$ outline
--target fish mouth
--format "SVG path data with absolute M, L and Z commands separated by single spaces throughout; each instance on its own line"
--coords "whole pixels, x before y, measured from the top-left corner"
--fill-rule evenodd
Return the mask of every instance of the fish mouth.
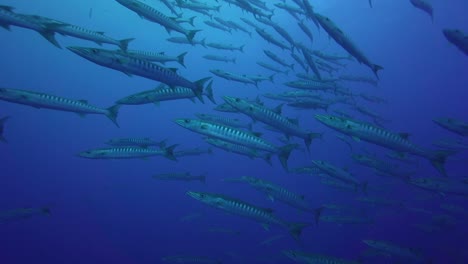
M 190 119 L 176 119 L 175 122 L 176 123 L 181 126 L 184 127 L 188 127 L 186 126 L 190 123 Z
M 67 48 L 67 49 L 76 54 L 80 56 L 85 56 L 89 54 L 90 53 L 88 49 L 86 48 L 74 46 L 70 46 L 68 47 Z

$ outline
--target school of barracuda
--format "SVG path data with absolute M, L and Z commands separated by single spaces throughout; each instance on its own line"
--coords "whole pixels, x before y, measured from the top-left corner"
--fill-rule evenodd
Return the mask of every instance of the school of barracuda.
M 160 51 L 131 50 L 134 38 L 115 39 L 101 32 L 35 14 L 24 14 L 10 6 L 0 6 L 0 26 L 14 34 L 30 34 L 26 32 L 16 32 L 18 27 L 35 31 L 57 48 L 62 48 L 55 35 L 74 37 L 97 43 L 112 45 L 117 48 L 69 46 L 59 52 L 71 52 L 94 64 L 131 76 L 137 76 L 160 82 L 157 88 L 135 93 L 116 100 L 116 105 L 103 107 L 91 105 L 88 101 L 68 98 L 66 94 L 54 95 L 35 90 L 31 87 L 0 87 L 0 100 L 40 108 L 77 113 L 82 116 L 90 114 L 104 115 L 118 127 L 117 116 L 122 107 L 185 99 L 204 104 L 213 104 L 214 113 L 195 113 L 192 117 L 182 116 L 174 121 L 187 138 L 201 136 L 206 142 L 205 146 L 193 149 L 185 149 L 179 144 L 168 144 L 170 139 L 151 139 L 144 135 L 140 138 L 114 138 L 102 143 L 107 145 L 84 149 L 78 156 L 89 159 L 145 159 L 155 156 L 165 157 L 171 162 L 186 156 L 213 153 L 213 148 L 254 159 L 263 159 L 266 163 L 261 165 L 281 168 L 292 177 L 296 174 L 314 175 L 325 186 L 355 193 L 358 201 L 369 206 L 393 207 L 427 215 L 433 220 L 416 227 L 427 232 L 443 229 L 445 224 L 461 213 L 466 215 L 465 209 L 456 205 L 444 204 L 440 207 L 448 213 L 443 215 L 406 205 L 407 201 L 393 200 L 378 196 L 381 187 L 370 184 L 349 170 L 326 160 L 315 159 L 299 168 L 290 168 L 287 161 L 293 151 L 310 156 L 315 140 L 323 140 L 323 134 L 333 133 L 350 148 L 353 161 L 358 165 L 372 169 L 377 175 L 445 196 L 468 196 L 468 181 L 451 176 L 444 166 L 447 158 L 468 149 L 468 143 L 459 138 L 468 137 L 468 123 L 448 117 L 431 117 L 436 124 L 458 138 L 436 141 L 433 147 L 423 147 L 412 142 L 408 134 L 391 131 L 388 120 L 362 105 L 359 100 L 376 104 L 389 104 L 386 99 L 346 88 L 346 84 L 351 82 L 378 87 L 379 75 L 385 75 L 384 65 L 374 62 L 333 19 L 314 10 L 314 0 L 218 0 L 214 1 L 202 0 L 116 0 L 124 10 L 135 13 L 134 19 L 146 19 L 149 27 L 162 27 L 168 31 L 167 42 L 171 45 L 187 45 L 187 51 L 180 54 Z M 338 204 L 315 204 L 304 196 L 268 180 L 268 175 L 259 178 L 254 175 L 239 175 L 239 177 L 221 179 L 226 183 L 237 183 L 252 187 L 274 202 L 283 203 L 310 215 L 310 221 L 300 222 L 278 217 L 272 209 L 249 203 L 241 197 L 231 197 L 224 194 L 190 190 L 186 195 L 206 205 L 260 223 L 266 230 L 272 224 L 287 231 L 300 244 L 302 229 L 326 223 L 371 225 L 375 220 L 357 209 Z M 366 262 L 366 258 L 378 256 L 411 263 L 428 263 L 424 253 L 410 245 L 400 245 L 393 242 L 363 236 L 362 241 L 372 252 L 357 253 L 355 260 L 320 254 L 311 250 L 299 250 L 286 248 L 278 254 L 300 263 L 355 263 Z M 272 72 L 268 75 L 239 71 L 231 72 L 222 69 L 223 63 L 235 64 L 250 43 L 234 44 L 197 37 L 207 26 L 230 38 L 234 34 L 244 34 L 256 39 L 255 45 L 263 45 L 263 59 L 251 63 Z M 178 73 L 177 68 L 166 67 L 166 63 L 173 63 L 189 70 L 197 65 L 186 65 L 185 57 L 196 44 L 205 47 L 207 52 L 200 55 L 201 60 L 209 60 L 220 64 L 196 80 L 189 79 Z M 182 170 L 152 175 L 154 180 L 193 181 L 203 182 L 214 180 L 211 174 L 201 175 Z M 21 208 L 0 212 L 0 222 L 13 221 L 37 215 L 50 215 L 50 208 Z M 235 88 L 220 95 L 216 83 L 219 78 L 229 80 L 233 86 L 251 86 L 259 91 L 257 98 L 238 98 Z M 468 56 L 468 35 L 457 29 L 444 29 L 440 36 Z M 161 260 L 170 263 L 222 263 L 222 260 L 207 256 L 171 255 Z M 282 12 L 290 14 L 292 23 L 300 29 L 306 42 L 298 42 L 284 26 L 275 22 L 275 16 Z M 343 48 L 341 54 L 330 54 L 313 48 L 315 39 L 327 37 Z M 361 141 L 388 149 L 387 157 L 380 157 L 356 149 L 357 144 L 365 146 Z M 298 120 L 282 114 L 282 106 L 305 110 L 311 118 Z M 433 9 L 428 0 L 408 0 L 411 5 L 435 19 Z M 14 117 L 14 113 L 1 113 L 5 115 L 0 120 L 0 142 L 7 143 L 8 121 Z M 417 176 L 419 158 L 428 161 L 434 168 L 434 176 Z M 369 76 L 355 76 L 345 73 L 350 66 L 370 68 Z M 234 21 L 223 19 L 222 13 L 233 9 L 241 9 L 245 15 Z M 321 126 L 311 131 L 300 125 L 314 118 Z M 264 240 L 259 246 L 265 246 L 285 238 L 284 233 Z M 238 234 L 242 231 L 214 227 L 209 231 Z M 346 112 L 333 108 L 338 104 L 345 105 L 355 112 Z M 267 90 L 270 84 L 285 87 L 286 91 Z M 289 81 L 280 84 L 274 79 L 281 74 Z M 256 131 L 264 129 L 270 131 L 267 137 Z M 188 215 L 184 221 L 203 215 Z M 369 0 L 370 9 L 379 2 Z M 273 101 L 280 101 L 279 107 L 272 107 Z M 279 144 L 274 139 L 284 135 Z M 278 157 L 279 166 L 272 157 Z

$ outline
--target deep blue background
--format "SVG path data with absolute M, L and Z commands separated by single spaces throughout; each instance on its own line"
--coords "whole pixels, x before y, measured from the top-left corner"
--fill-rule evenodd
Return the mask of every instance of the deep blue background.
M 6 126 L 5 136 L 10 143 L 0 145 L 0 211 L 21 207 L 51 206 L 52 216 L 0 224 L 0 263 L 160 263 L 161 257 L 174 254 L 205 255 L 223 259 L 225 263 L 262 263 L 255 258 L 270 257 L 281 263 L 290 263 L 279 251 L 286 249 L 300 249 L 354 259 L 366 248 L 361 239 L 382 239 L 421 249 L 436 263 L 464 263 L 468 262 L 466 215 L 456 215 L 456 227 L 431 234 L 425 234 L 410 226 L 416 223 L 430 223 L 430 217 L 393 208 L 368 208 L 368 214 L 377 220 L 373 225 L 352 226 L 328 224 L 307 228 L 302 236 L 302 245 L 295 243 L 282 228 L 273 227 L 271 232 L 264 231 L 260 225 L 250 220 L 224 214 L 185 196 L 187 190 L 224 193 L 264 207 L 274 207 L 279 216 L 290 221 L 311 221 L 312 217 L 279 203 L 274 204 L 247 186 L 222 183 L 222 178 L 246 175 L 262 177 L 305 195 L 312 206 L 317 207 L 324 203 L 346 203 L 359 208 L 363 206 L 353 201 L 357 194 L 343 192 L 321 185 L 318 178 L 285 173 L 276 159 L 272 168 L 260 160 L 254 160 L 216 150 L 213 155 L 182 158 L 177 163 L 164 159 L 107 161 L 80 159 L 75 154 L 90 148 L 104 146 L 103 142 L 113 137 L 150 137 L 180 144 L 179 150 L 205 145 L 200 137 L 176 125 L 172 120 L 182 117 L 193 117 L 194 112 L 210 112 L 213 105 L 182 101 L 162 102 L 160 108 L 152 105 L 122 107 L 118 118 L 121 128 L 117 128 L 103 116 L 89 116 L 83 119 L 71 113 L 41 110 L 0 101 L 0 115 L 12 115 Z M 440 31 L 444 28 L 459 28 L 466 31 L 468 2 L 461 0 L 433 0 L 435 23 L 405 0 L 376 0 L 372 10 L 366 0 L 312 1 L 317 12 L 332 18 L 374 62 L 384 66 L 378 88 L 364 84 L 348 84 L 354 90 L 388 98 L 389 105 L 365 105 L 393 122 L 386 125 L 393 131 L 409 132 L 414 143 L 429 147 L 435 139 L 455 137 L 430 121 L 434 117 L 449 116 L 467 120 L 468 76 L 468 59 L 446 40 Z M 17 12 L 42 15 L 97 30 L 116 38 L 136 37 L 130 48 L 163 52 L 175 56 L 187 50 L 186 69 L 180 68 L 180 74 L 193 81 L 210 75 L 209 69 L 218 68 L 239 73 L 271 74 L 254 63 L 259 60 L 268 61 L 261 49 L 268 48 L 293 63 L 289 56 L 254 34 L 252 39 L 243 33 L 226 34 L 206 27 L 201 16 L 196 19 L 196 28 L 204 29 L 196 38 L 216 42 L 230 42 L 236 45 L 246 44 L 245 53 L 232 53 L 174 44 L 164 40 L 170 36 L 161 26 L 143 20 L 113 0 L 76 1 L 46 0 L 38 2 L 5 0 L 0 4 L 15 6 Z M 13 27 L 11 32 L 0 30 L 0 86 L 38 91 L 76 99 L 85 99 L 98 106 L 109 106 L 122 97 L 158 86 L 155 82 L 137 77 L 130 78 L 119 72 L 98 66 L 68 51 L 55 48 L 35 32 Z M 333 132 L 313 120 L 314 111 L 296 111 L 285 107 L 284 115 L 300 118 L 301 126 L 312 130 L 326 132 L 324 140 L 312 143 L 311 156 L 295 151 L 289 161 L 290 167 L 309 165 L 311 159 L 322 159 L 350 169 L 360 179 L 370 181 L 370 186 L 390 183 L 382 196 L 405 201 L 405 205 L 439 211 L 440 202 L 467 206 L 466 200 L 452 197 L 441 198 L 398 182 L 375 176 L 372 171 L 352 164 L 348 147 L 336 138 Z M 258 89 L 214 77 L 214 93 L 219 103 L 222 96 L 254 97 L 258 94 L 286 90 L 282 83 L 295 77 L 278 75 L 275 84 L 265 83 Z M 171 171 L 190 171 L 195 174 L 207 173 L 207 184 L 153 181 L 150 175 Z M 346 53 L 310 22 L 316 40 L 311 47 L 329 53 Z M 466 177 L 468 155 L 461 153 L 447 161 L 447 171 L 451 177 Z M 287 29 L 297 40 L 309 43 L 288 13 L 278 11 L 273 20 Z M 238 64 L 224 64 L 201 59 L 207 53 L 237 56 Z M 223 3 L 222 18 L 237 20 L 241 16 L 254 18 Z M 343 73 L 371 76 L 369 69 L 354 62 L 349 64 Z M 419 159 L 418 176 L 436 176 L 437 172 L 425 160 Z M 56 36 L 63 46 L 75 45 L 92 46 L 96 44 L 68 37 Z M 239 236 L 207 232 L 211 226 L 231 228 L 242 232 Z M 386 150 L 363 143 L 353 143 L 355 151 L 363 149 L 383 155 Z M 287 235 L 269 247 L 257 245 L 265 239 L 278 234 Z M 193 213 L 203 213 L 202 217 L 190 222 L 179 222 L 180 218 Z M 168 10 L 158 1 L 145 1 L 169 14 Z M 265 137 L 276 142 L 277 135 L 267 132 Z M 278 103 L 264 99 L 267 105 L 273 107 Z M 231 258 L 225 252 L 233 252 L 239 257 Z M 88 17 L 90 7 L 93 11 L 92 19 Z M 257 123 L 256 130 L 262 130 L 262 125 Z

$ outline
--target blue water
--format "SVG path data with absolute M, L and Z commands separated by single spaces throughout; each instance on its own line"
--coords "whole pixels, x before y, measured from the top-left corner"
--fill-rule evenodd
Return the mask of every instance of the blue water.
M 51 215 L 0 224 L 0 263 L 163 263 L 161 258 L 170 255 L 208 256 L 229 263 L 293 263 L 280 252 L 286 249 L 295 249 L 355 260 L 367 248 L 362 239 L 388 240 L 403 246 L 421 249 L 432 263 L 468 263 L 467 214 L 453 214 L 456 224 L 429 234 L 414 228 L 412 224 L 430 224 L 432 217 L 393 207 L 366 206 L 354 200 L 362 194 L 337 190 L 321 184 L 318 177 L 286 173 L 275 157 L 272 165 L 215 149 L 214 154 L 180 158 L 177 163 L 157 156 L 148 160 L 91 160 L 80 158 L 76 154 L 87 149 L 105 146 L 104 142 L 112 138 L 127 137 L 149 137 L 179 145 L 179 150 L 207 146 L 202 137 L 175 124 L 175 118 L 194 117 L 194 113 L 215 113 L 213 104 L 182 100 L 165 102 L 160 105 L 122 106 L 118 119 L 120 129 L 103 116 L 93 115 L 82 118 L 74 114 L 0 102 L 0 116 L 12 116 L 4 128 L 8 144 L 0 144 L 0 211 L 24 207 L 51 207 Z M 432 118 L 447 116 L 468 121 L 468 61 L 465 55 L 448 42 L 442 34 L 444 28 L 468 29 L 468 2 L 464 0 L 432 0 L 436 18 L 432 25 L 429 17 L 406 1 L 376 0 L 371 10 L 366 0 L 311 0 L 317 12 L 333 19 L 373 62 L 384 66 L 378 88 L 362 83 L 346 83 L 353 92 L 371 94 L 387 99 L 389 104 L 379 105 L 360 100 L 361 104 L 391 121 L 385 126 L 390 130 L 410 133 L 413 142 L 430 148 L 433 140 L 457 137 L 433 123 Z M 130 49 L 166 52 L 172 56 L 187 51 L 186 69 L 174 63 L 167 64 L 179 68 L 179 74 L 192 81 L 211 75 L 208 70 L 217 68 L 237 73 L 270 75 L 269 71 L 256 65 L 256 61 L 268 61 L 262 50 L 266 48 L 293 63 L 289 55 L 254 34 L 252 38 L 241 32 L 226 33 L 207 27 L 202 21 L 209 18 L 184 10 L 184 17 L 197 15 L 195 28 L 204 29 L 196 38 L 216 42 L 229 42 L 235 45 L 245 44 L 245 53 L 212 50 L 167 42 L 166 37 L 183 35 L 175 32 L 170 35 L 161 26 L 144 20 L 116 2 L 102 0 L 62 1 L 58 0 L 28 1 L 3 0 L 0 4 L 14 6 L 16 12 L 45 16 L 99 31 L 118 39 L 134 37 Z M 0 74 L 2 87 L 39 91 L 69 98 L 84 99 L 97 106 L 108 107 L 122 97 L 158 86 L 156 82 L 135 76 L 129 77 L 119 72 L 96 65 L 64 49 L 57 49 L 33 31 L 12 27 L 12 31 L 0 30 Z M 188 190 L 222 193 L 262 207 L 274 208 L 277 215 L 286 221 L 313 222 L 312 216 L 277 202 L 273 203 L 247 185 L 223 183 L 220 179 L 245 175 L 264 178 L 305 196 L 313 208 L 325 203 L 348 204 L 358 209 L 363 208 L 376 222 L 368 225 L 343 225 L 324 223 L 305 228 L 299 243 L 293 240 L 284 228 L 272 226 L 269 233 L 254 221 L 220 212 L 185 195 Z M 312 142 L 311 155 L 295 150 L 289 160 L 289 167 L 308 166 L 312 159 L 326 160 L 341 167 L 346 167 L 361 180 L 369 181 L 369 187 L 385 185 L 385 191 L 370 193 L 375 196 L 401 200 L 407 206 L 422 208 L 442 214 L 440 203 L 456 204 L 468 210 L 467 199 L 430 193 L 398 181 L 376 176 L 372 170 L 353 163 L 348 147 L 335 137 L 335 132 L 316 121 L 313 116 L 324 111 L 305 110 L 299 111 L 284 106 L 283 115 L 299 118 L 301 127 L 317 132 L 324 132 L 324 139 Z M 214 77 L 214 94 L 219 104 L 224 95 L 254 98 L 259 94 L 291 90 L 281 84 L 296 77 L 277 74 L 274 85 L 266 81 L 257 88 Z M 152 174 L 183 171 L 207 175 L 207 183 L 153 181 Z M 346 54 L 344 50 L 309 21 L 316 40 L 311 47 L 328 53 Z M 446 166 L 449 177 L 466 177 L 468 154 L 462 152 L 448 159 Z M 278 9 L 273 20 L 287 29 L 296 40 L 309 43 L 289 14 Z M 253 20 L 253 16 L 223 2 L 222 17 L 240 22 L 240 16 Z M 350 61 L 342 72 L 348 75 L 373 77 L 369 68 Z M 383 157 L 387 150 L 364 142 L 352 142 L 355 152 L 367 151 Z M 203 60 L 202 56 L 209 53 L 237 57 L 237 65 Z M 438 176 L 437 171 L 425 160 L 418 157 L 417 176 Z M 56 36 L 62 46 L 97 46 L 93 43 L 69 37 Z M 207 230 L 212 226 L 239 230 L 240 235 L 212 233 Z M 258 245 L 264 239 L 281 234 L 286 235 L 269 246 Z M 395 263 L 393 258 L 375 257 L 364 263 Z M 279 145 L 278 135 L 266 130 L 264 137 Z M 169 10 L 158 1 L 145 1 L 170 15 Z M 192 213 L 202 215 L 185 223 L 179 219 Z M 266 106 L 275 107 L 279 102 L 263 99 Z M 243 115 L 218 113 L 251 121 Z M 341 104 L 333 108 L 353 112 Z M 255 131 L 263 131 L 263 125 L 255 124 Z M 365 116 L 353 113 L 359 119 L 370 121 Z

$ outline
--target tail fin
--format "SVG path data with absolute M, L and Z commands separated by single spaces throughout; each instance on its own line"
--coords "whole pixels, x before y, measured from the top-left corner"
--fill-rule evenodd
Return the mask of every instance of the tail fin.
M 177 161 L 177 159 L 174 155 L 174 149 L 179 145 L 177 144 L 170 146 L 164 149 L 165 153 L 164 154 L 165 157 L 171 160 L 176 161 Z
M 274 83 L 274 78 L 275 74 L 273 74 L 269 76 L 269 80 L 273 83 Z
M 184 63 L 185 55 L 188 53 L 186 52 L 183 53 L 178 56 L 177 57 L 178 63 L 181 64 L 185 69 L 186 67 Z
M 200 43 L 205 49 L 206 47 L 206 38 L 205 38 L 201 40 Z
M 289 225 L 288 223 L 288 228 L 289 232 L 293 238 L 297 241 L 298 241 L 303 229 L 311 224 L 307 223 L 290 223 Z
M 204 101 L 202 95 L 204 88 L 204 84 L 212 77 L 209 77 L 205 78 L 195 81 L 196 89 L 193 90 L 194 93 L 199 100 L 203 103 L 204 103 Z
M 192 16 L 194 17 L 189 18 L 189 24 L 194 27 L 194 20 L 196 17 L 197 16 Z
M 119 108 L 122 106 L 118 104 L 108 108 L 106 116 L 118 127 L 120 127 L 118 123 L 117 124 L 117 119 Z
M 369 4 L 371 8 L 373 7 L 372 2 L 372 0 L 369 0 Z
M 205 96 L 214 104 L 216 104 L 216 102 L 214 98 L 212 87 L 212 81 L 210 81 L 210 82 L 205 89 Z
M 119 46 L 121 50 L 126 51 L 127 51 L 128 45 L 130 42 L 134 40 L 134 38 L 129 38 L 127 39 L 123 39 L 119 41 Z
M 380 80 L 378 75 L 378 71 L 384 69 L 382 66 L 376 64 L 372 64 L 371 66 L 372 70 L 377 78 L 378 79 Z
M 196 33 L 202 30 L 189 30 L 186 35 L 186 38 L 190 41 L 188 42 L 193 43 L 193 38 L 194 38 Z
M 314 217 L 316 225 L 318 225 L 322 211 L 323 211 L 324 207 L 321 207 L 314 210 Z
M 438 150 L 440 151 L 436 151 L 434 157 L 430 159 L 431 164 L 444 176 L 447 177 L 447 176 L 444 165 L 445 165 L 446 158 L 449 156 L 457 153 L 457 151 L 449 150 Z
M 289 158 L 290 154 L 293 149 L 297 148 L 297 144 L 290 144 L 280 148 L 280 153 L 279 151 L 278 157 L 282 165 L 285 170 L 288 170 L 287 161 Z
M 245 45 L 241 45 L 243 46 L 240 46 L 239 50 L 242 52 L 244 52 L 244 49 Z

